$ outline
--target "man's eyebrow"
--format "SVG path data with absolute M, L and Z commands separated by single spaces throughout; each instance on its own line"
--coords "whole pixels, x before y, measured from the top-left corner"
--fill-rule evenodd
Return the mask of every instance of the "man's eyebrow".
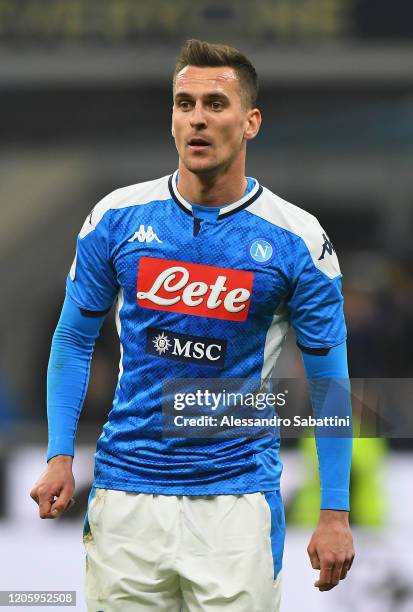
M 206 97 L 204 98 L 211 99 L 220 99 L 225 101 L 229 101 L 229 98 L 225 93 L 218 91 L 214 92 L 210 92 L 204 96 Z
M 219 91 L 212 91 L 214 92 L 209 92 L 203 96 L 202 97 L 207 100 L 212 99 L 219 99 L 225 101 L 229 101 L 229 97 L 224 93 Z M 176 100 L 181 99 L 194 99 L 194 96 L 188 92 L 180 91 L 175 94 L 175 98 Z

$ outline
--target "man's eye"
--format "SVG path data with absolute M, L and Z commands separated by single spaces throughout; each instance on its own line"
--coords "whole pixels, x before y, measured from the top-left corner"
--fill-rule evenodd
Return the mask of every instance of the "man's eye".
M 190 105 L 191 106 L 189 101 L 182 101 L 179 103 L 179 107 L 183 110 L 186 110 L 190 109 Z
M 213 110 L 220 110 L 224 107 L 223 106 L 222 102 L 214 101 L 211 104 L 211 108 L 212 106 Z

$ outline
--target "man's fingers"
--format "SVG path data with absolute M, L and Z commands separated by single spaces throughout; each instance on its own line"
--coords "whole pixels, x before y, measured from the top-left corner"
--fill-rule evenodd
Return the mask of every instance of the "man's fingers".
M 39 503 L 39 499 L 37 489 L 37 487 L 34 487 L 30 492 L 30 496 L 38 505 Z
M 351 556 L 346 559 L 343 565 L 342 571 L 341 574 L 341 579 L 342 579 L 346 578 L 348 571 L 350 571 L 351 568 L 354 560 L 354 551 Z
M 53 501 L 53 496 L 52 496 L 48 498 L 39 498 L 39 514 L 40 518 L 44 519 L 47 518 L 51 518 L 50 512 Z
M 346 577 L 349 567 L 348 562 L 343 557 L 337 557 L 334 562 L 330 559 L 329 561 L 322 561 L 319 579 L 314 585 L 321 591 L 326 591 L 330 590 L 339 584 L 340 580 Z
M 344 561 L 344 559 L 337 559 L 331 573 L 331 586 L 333 587 L 338 585 L 341 577 Z
M 51 519 L 56 518 L 69 509 L 73 505 L 74 501 L 72 497 L 73 492 L 73 488 L 68 486 L 64 487 L 55 487 L 51 489 L 39 488 L 38 495 L 34 494 L 32 496 L 33 500 L 37 496 L 37 502 L 39 505 L 39 512 L 40 518 L 47 518 Z
M 51 466 L 49 463 L 49 468 L 40 478 L 33 487 L 30 493 L 31 498 L 39 505 L 39 514 L 41 518 L 51 519 L 56 518 L 68 510 L 73 505 L 74 501 L 72 496 L 75 488 L 75 483 L 71 469 L 58 464 Z
M 71 488 L 65 487 L 60 494 L 54 501 L 51 508 L 51 515 L 55 518 L 68 510 L 74 503 L 71 503 L 72 497 L 72 492 Z
M 51 511 L 52 515 L 55 517 L 67 512 L 67 511 L 71 509 L 75 502 L 74 498 L 70 498 L 68 502 L 64 505 L 56 502 L 57 505 L 53 504 Z
M 349 563 L 347 562 L 345 562 L 342 567 L 340 578 L 340 580 L 342 580 L 346 578 L 349 568 Z
M 75 504 L 75 499 L 72 497 L 69 501 L 69 503 L 66 509 L 66 512 L 71 509 L 74 504 Z
M 310 557 L 313 569 L 317 569 L 317 556 L 319 560 L 319 567 L 320 571 L 318 579 L 313 585 L 321 591 L 326 591 L 330 590 L 339 584 L 340 580 L 345 578 L 352 565 L 354 557 L 354 550 L 351 532 L 347 518 L 343 521 L 340 515 L 333 515 L 333 517 L 323 514 L 318 525 L 311 538 L 307 551 Z
M 313 569 L 320 569 L 320 563 L 318 555 L 315 549 L 310 546 L 307 549 L 311 564 Z
M 317 554 L 315 554 L 310 556 L 310 561 L 313 569 L 318 570 L 320 569 L 320 562 Z
M 331 580 L 333 565 L 322 565 L 320 572 L 319 579 L 315 582 L 314 586 L 318 588 L 322 591 L 330 590 L 332 588 Z
M 320 571 L 320 576 L 318 580 L 313 585 L 322 591 L 328 591 L 332 588 L 331 583 L 331 568 L 329 569 L 325 567 Z

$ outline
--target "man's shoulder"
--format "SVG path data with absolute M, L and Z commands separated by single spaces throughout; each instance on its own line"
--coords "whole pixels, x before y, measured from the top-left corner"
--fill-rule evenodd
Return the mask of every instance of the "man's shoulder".
M 168 186 L 169 174 L 160 178 L 130 185 L 116 189 L 105 196 L 95 205 L 90 214 L 89 222 L 95 226 L 99 223 L 102 218 L 108 210 L 127 208 L 133 206 L 138 206 L 150 203 L 154 201 L 164 200 L 171 197 Z
M 318 220 L 314 215 L 302 208 L 282 198 L 264 186 L 262 195 L 248 208 L 249 212 L 280 228 L 288 231 L 306 240 L 310 235 L 315 233 L 319 234 L 320 226 Z
M 309 253 L 316 267 L 332 279 L 340 273 L 339 265 L 333 246 L 326 233 L 315 216 L 302 208 L 289 202 L 277 195 L 267 188 L 263 187 L 262 195 L 253 204 L 248 207 L 249 212 L 270 223 L 273 227 L 286 233 L 290 236 L 293 243 L 302 251 L 301 246 Z M 325 257 L 326 251 L 329 257 Z

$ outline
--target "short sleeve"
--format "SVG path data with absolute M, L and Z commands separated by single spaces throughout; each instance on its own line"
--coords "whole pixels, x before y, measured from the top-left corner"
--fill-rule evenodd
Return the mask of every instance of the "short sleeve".
M 84 223 L 77 239 L 76 255 L 67 278 L 67 292 L 71 299 L 78 307 L 93 311 L 105 311 L 111 307 L 119 289 L 115 273 L 110 260 L 110 249 L 109 244 L 110 234 L 109 229 L 110 209 L 103 214 L 96 207 L 88 216 Z
M 342 277 L 337 257 L 333 245 L 319 223 L 315 220 L 313 226 L 304 239 L 299 238 L 295 255 L 294 273 L 290 295 L 287 303 L 291 325 L 295 329 L 298 345 L 305 348 L 330 348 L 344 342 L 346 338 L 346 332 L 341 285 Z

